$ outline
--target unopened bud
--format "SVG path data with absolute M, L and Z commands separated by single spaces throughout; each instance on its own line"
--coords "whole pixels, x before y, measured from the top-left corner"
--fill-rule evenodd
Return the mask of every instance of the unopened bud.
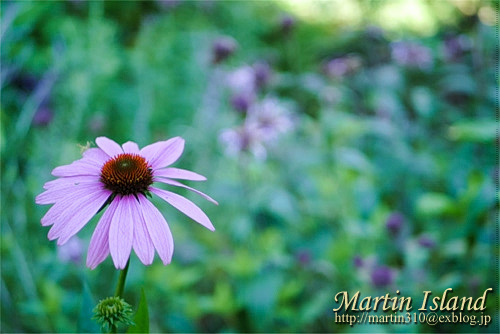
M 213 45 L 213 64 L 217 64 L 223 61 L 233 54 L 238 47 L 237 43 L 233 38 L 228 36 L 218 38 Z
M 131 306 L 120 297 L 108 297 L 108 298 L 101 300 L 98 304 L 93 310 L 94 314 L 94 319 L 100 324 L 102 328 L 108 331 L 112 329 L 117 327 L 119 323 L 127 326 L 133 324 L 132 317 L 132 310 Z

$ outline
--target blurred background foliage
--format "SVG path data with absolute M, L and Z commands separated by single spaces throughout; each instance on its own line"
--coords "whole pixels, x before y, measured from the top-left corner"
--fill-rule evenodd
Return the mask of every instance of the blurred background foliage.
M 98 218 L 94 218 L 72 241 L 58 249 L 38 223 L 47 209 L 33 203 L 53 168 L 79 158 L 83 148 L 102 134 L 122 143 L 132 139 L 141 145 L 179 135 L 186 139 L 186 152 L 176 166 L 197 171 L 209 179 L 197 187 L 219 201 L 217 208 L 185 192 L 210 216 L 217 230 L 212 234 L 160 201 L 155 202 L 170 223 L 176 247 L 172 265 L 144 267 L 133 254 L 124 297 L 136 308 L 143 287 L 149 303 L 152 332 L 436 331 L 496 331 L 495 326 L 480 328 L 463 324 L 350 326 L 334 322 L 335 293 L 361 290 L 362 296 L 395 295 L 396 290 L 420 303 L 425 289 L 438 295 L 451 286 L 455 295 L 479 297 L 487 287 L 498 288 L 497 158 L 498 127 L 495 115 L 498 105 L 498 2 L 489 1 L 225 1 L 71 1 L 52 2 L 2 1 L 1 6 L 1 328 L 3 332 L 67 332 L 100 330 L 89 319 L 96 301 L 113 293 L 117 275 L 110 258 L 92 272 L 84 264 L 89 238 Z M 486 313 L 498 320 L 498 292 L 488 298 Z

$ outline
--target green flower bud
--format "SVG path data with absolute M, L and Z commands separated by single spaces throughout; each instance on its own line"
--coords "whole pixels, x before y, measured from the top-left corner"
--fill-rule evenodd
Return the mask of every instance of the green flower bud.
M 109 331 L 112 329 L 117 327 L 119 323 L 126 325 L 133 325 L 132 316 L 132 309 L 130 305 L 123 299 L 119 297 L 108 297 L 108 298 L 101 300 L 93 310 L 94 314 L 93 318 L 99 323 L 104 330 Z

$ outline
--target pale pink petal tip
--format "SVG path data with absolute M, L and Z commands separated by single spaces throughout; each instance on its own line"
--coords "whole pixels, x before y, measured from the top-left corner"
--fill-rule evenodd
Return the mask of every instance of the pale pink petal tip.
M 215 231 L 214 227 L 207 215 L 197 206 L 189 200 L 177 194 L 164 190 L 157 188 L 151 187 L 151 191 L 164 200 L 189 217 L 205 227 L 211 231 Z
M 102 167 L 102 165 L 108 161 L 110 157 L 103 150 L 99 148 L 90 148 L 83 152 L 83 159 L 85 159 L 89 163 L 97 165 L 98 167 Z
M 175 137 L 166 141 L 162 141 L 149 145 L 145 147 L 140 150 L 140 154 L 144 156 L 153 169 L 157 169 L 165 167 L 175 162 L 182 154 L 184 149 L 184 145 L 185 141 L 180 137 Z
M 107 154 L 111 157 L 118 155 L 123 153 L 121 146 L 112 140 L 106 137 L 100 137 L 96 138 L 96 144 Z
M 166 220 L 158 210 L 147 198 L 140 194 L 138 195 L 142 209 L 142 214 L 145 222 L 147 222 L 146 227 L 152 242 L 160 258 L 165 265 L 170 263 L 171 261 L 174 249 L 174 245 L 173 238 Z
M 140 151 L 138 146 L 137 143 L 130 141 L 128 141 L 122 145 L 123 150 L 125 153 L 129 153 L 138 154 Z
M 202 192 L 191 187 L 185 185 L 177 181 L 159 177 L 161 178 L 156 178 L 155 181 L 171 185 L 180 187 L 185 188 L 203 197 L 207 200 L 211 202 L 216 205 L 218 205 L 218 202 L 214 200 L 214 199 Z
M 189 180 L 194 181 L 206 181 L 206 177 L 203 176 L 194 172 L 182 169 L 170 167 L 171 168 L 158 169 L 154 171 L 154 176 L 161 177 L 177 179 Z

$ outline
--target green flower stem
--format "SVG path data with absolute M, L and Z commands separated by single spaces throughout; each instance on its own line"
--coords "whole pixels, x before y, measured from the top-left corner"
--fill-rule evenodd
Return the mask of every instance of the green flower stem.
M 125 282 L 129 266 L 130 259 L 129 259 L 125 267 L 120 273 L 116 290 L 115 295 L 115 297 L 119 297 L 122 298 Z
M 130 260 L 129 258 L 125 267 L 120 273 L 115 293 L 115 297 L 117 297 L 122 298 L 123 292 L 124 290 L 125 282 L 128 271 Z M 115 325 L 111 326 L 110 334 L 111 333 L 117 333 L 117 327 L 118 326 Z

